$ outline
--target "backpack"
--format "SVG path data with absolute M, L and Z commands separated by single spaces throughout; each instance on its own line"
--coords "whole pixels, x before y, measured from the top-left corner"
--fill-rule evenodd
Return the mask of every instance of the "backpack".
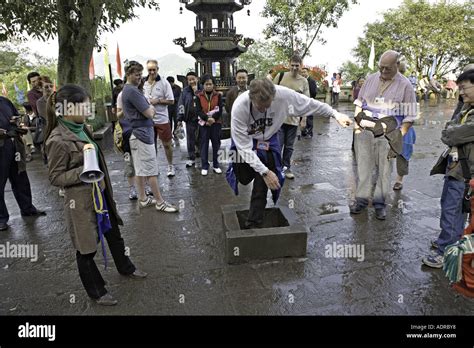
M 119 121 L 118 120 L 115 124 L 113 138 L 114 138 L 114 142 L 115 148 L 118 152 L 123 153 L 124 153 L 123 146 L 123 129 Z

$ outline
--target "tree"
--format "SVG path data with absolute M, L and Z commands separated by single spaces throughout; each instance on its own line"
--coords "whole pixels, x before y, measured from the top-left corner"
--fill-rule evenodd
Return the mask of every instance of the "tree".
M 21 106 L 18 99 L 16 98 L 19 94 L 15 91 L 15 84 L 19 90 L 26 96 L 27 86 L 27 74 L 32 71 L 38 71 L 41 75 L 50 77 L 53 80 L 57 79 L 57 63 L 52 59 L 43 57 L 27 48 L 18 49 L 18 48 L 11 44 L 0 44 L 0 82 L 4 84 L 8 94 L 8 96 L 17 107 Z
M 94 46 L 98 46 L 98 39 L 101 33 L 116 30 L 121 23 L 137 17 L 134 13 L 134 9 L 140 7 L 147 7 L 151 9 L 158 9 L 158 2 L 154 0 L 127 0 L 119 1 L 97 0 L 37 0 L 33 1 L 1 0 L 0 11 L 0 42 L 10 40 L 14 38 L 24 40 L 31 37 L 45 41 L 57 36 L 59 45 L 58 62 L 58 81 L 60 85 L 67 83 L 77 83 L 90 90 L 90 82 L 88 76 L 88 68 Z
M 351 61 L 345 61 L 339 69 L 340 73 L 341 71 L 343 81 L 356 81 L 358 78 L 367 76 L 367 75 L 370 71 L 370 69 L 366 66 L 368 65 L 363 66 Z
M 287 63 L 288 59 L 274 43 L 267 41 L 263 41 L 257 40 L 254 44 L 250 46 L 247 52 L 241 55 L 238 59 L 238 67 L 243 68 L 249 71 L 249 73 L 254 73 L 256 78 L 264 78 L 272 67 L 278 64 Z
M 277 46 L 285 53 L 286 57 L 291 57 L 294 53 L 298 53 L 302 58 L 309 55 L 309 51 L 314 42 L 319 41 L 325 43 L 321 36 L 323 27 L 337 27 L 337 22 L 344 12 L 349 9 L 350 3 L 355 4 L 357 0 L 267 0 L 266 4 L 262 13 L 263 17 L 272 19 L 272 22 L 265 28 L 264 33 L 266 39 L 276 39 Z
M 465 65 L 474 55 L 474 50 L 472 44 L 474 37 L 474 28 L 472 22 L 474 11 L 473 3 L 468 1 L 462 4 L 443 0 L 436 3 L 431 3 L 425 0 L 405 0 L 403 4 L 397 9 L 390 10 L 384 14 L 383 20 L 367 25 L 363 37 L 359 38 L 357 46 L 353 51 L 361 64 L 367 65 L 371 41 L 375 40 L 376 62 L 385 50 L 393 49 L 399 51 L 406 57 L 409 70 L 414 70 L 421 74 L 426 74 L 432 65 L 433 59 L 437 60 L 436 73 L 441 76 L 453 69 Z

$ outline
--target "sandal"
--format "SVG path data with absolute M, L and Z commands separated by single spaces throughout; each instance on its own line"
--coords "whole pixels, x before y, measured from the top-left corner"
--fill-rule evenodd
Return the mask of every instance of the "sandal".
M 403 184 L 399 182 L 396 182 L 393 187 L 393 190 L 402 190 L 403 186 Z

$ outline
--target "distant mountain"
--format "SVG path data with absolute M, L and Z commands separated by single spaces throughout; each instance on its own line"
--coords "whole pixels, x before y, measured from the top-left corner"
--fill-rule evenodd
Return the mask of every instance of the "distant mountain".
M 159 63 L 160 71 L 159 70 L 160 75 L 165 77 L 172 76 L 176 78 L 176 74 L 185 75 L 190 69 L 194 70 L 195 62 L 191 56 L 187 57 L 183 57 L 176 54 L 168 54 L 157 59 Z M 104 74 L 104 63 L 103 54 L 101 53 L 94 56 L 95 73 L 100 76 Z M 117 78 L 116 67 L 116 56 L 111 54 L 109 58 L 112 68 L 113 77 Z M 138 55 L 129 58 L 129 60 L 134 60 L 139 62 L 145 66 L 146 62 L 150 58 Z M 147 71 L 144 71 L 144 75 L 146 75 Z M 123 63 L 122 68 L 123 70 Z

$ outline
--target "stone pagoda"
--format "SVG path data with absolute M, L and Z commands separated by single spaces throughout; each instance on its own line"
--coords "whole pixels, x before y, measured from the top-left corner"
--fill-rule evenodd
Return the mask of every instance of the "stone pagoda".
M 207 73 L 214 75 L 217 81 L 217 89 L 224 92 L 231 86 L 235 85 L 235 72 L 237 71 L 236 58 L 247 50 L 247 49 L 255 40 L 248 38 L 243 38 L 243 36 L 236 33 L 234 22 L 233 14 L 251 3 L 251 0 L 241 0 L 237 1 L 231 0 L 180 0 L 180 3 L 185 4 L 186 9 L 196 14 L 196 23 L 194 28 L 195 34 L 195 40 L 193 44 L 187 47 L 186 38 L 179 38 L 174 40 L 174 43 L 183 47 L 184 52 L 190 54 L 196 59 L 195 68 L 196 73 L 200 76 Z

